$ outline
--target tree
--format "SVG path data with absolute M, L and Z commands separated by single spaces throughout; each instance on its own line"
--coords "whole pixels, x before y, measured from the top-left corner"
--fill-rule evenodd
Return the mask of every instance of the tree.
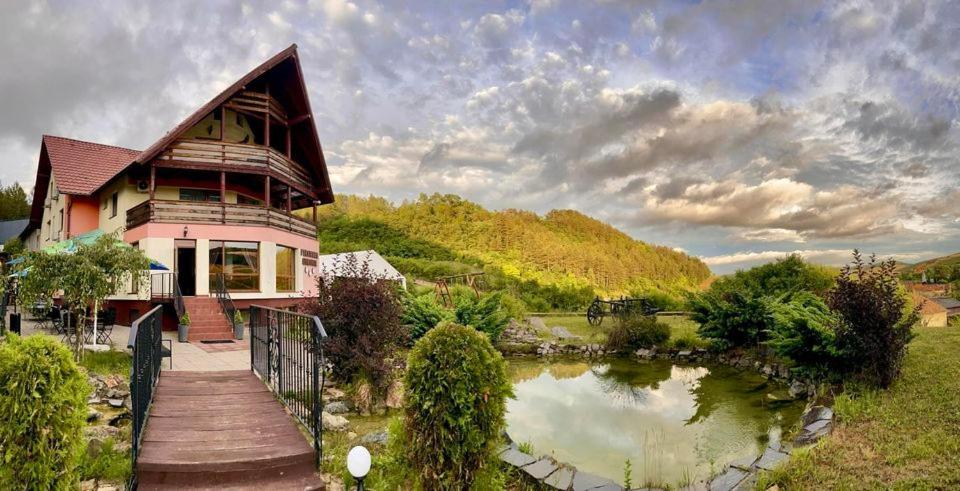
M 144 283 L 149 267 L 149 259 L 139 250 L 121 242 L 114 235 L 103 235 L 92 244 L 78 244 L 74 252 L 50 253 L 39 251 L 28 252 L 21 267 L 28 272 L 20 281 L 19 296 L 25 304 L 51 300 L 60 292 L 63 302 L 77 326 L 78 335 L 74 348 L 77 360 L 81 358 L 84 334 L 83 329 L 87 316 L 87 308 L 93 308 L 95 312 L 107 297 L 116 294 L 127 281 Z
M 30 203 L 28 202 L 26 194 L 23 189 L 19 184 L 14 183 L 8 186 L 0 186 L 0 220 L 9 220 L 20 219 L 28 217 L 30 213 Z

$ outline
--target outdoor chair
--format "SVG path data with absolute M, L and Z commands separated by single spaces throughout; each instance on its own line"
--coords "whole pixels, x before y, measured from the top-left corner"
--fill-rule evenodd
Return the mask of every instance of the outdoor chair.
M 62 326 L 61 337 L 61 341 L 69 345 L 73 345 L 79 343 L 79 330 L 76 324 L 76 320 L 71 317 L 69 313 L 61 311 L 61 318 L 60 325 Z
M 112 331 L 115 323 L 115 315 L 113 311 L 102 311 L 98 313 L 96 336 L 96 342 L 99 344 L 110 344 Z M 88 316 L 85 337 L 85 341 L 88 343 L 93 340 L 94 332 L 93 318 Z
M 59 334 L 63 334 L 62 312 L 60 308 L 54 306 L 50 310 L 47 315 L 48 323 L 50 327 L 55 333 Z

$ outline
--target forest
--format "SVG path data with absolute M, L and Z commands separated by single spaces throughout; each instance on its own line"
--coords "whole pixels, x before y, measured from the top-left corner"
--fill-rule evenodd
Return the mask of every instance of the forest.
M 338 195 L 334 204 L 320 208 L 318 219 L 318 235 L 321 253 L 375 249 L 406 275 L 430 281 L 444 275 L 484 271 L 488 287 L 506 289 L 523 300 L 532 309 L 578 309 L 597 296 L 664 294 L 679 298 L 684 291 L 694 289 L 711 274 L 707 266 L 698 259 L 666 247 L 639 241 L 609 225 L 572 210 L 553 210 L 543 216 L 527 211 L 512 209 L 493 211 L 455 195 L 422 194 L 416 199 L 395 205 L 384 198 Z

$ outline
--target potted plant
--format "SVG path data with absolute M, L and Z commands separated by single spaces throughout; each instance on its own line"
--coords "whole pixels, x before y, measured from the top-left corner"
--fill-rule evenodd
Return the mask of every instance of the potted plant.
M 233 323 L 234 333 L 235 339 L 242 340 L 243 338 L 244 326 L 244 322 L 243 317 L 240 310 L 236 309 L 233 316 Z
M 188 312 L 184 312 L 184 314 L 180 317 L 178 327 L 178 342 L 187 342 L 188 340 L 189 327 L 191 323 L 190 317 Z

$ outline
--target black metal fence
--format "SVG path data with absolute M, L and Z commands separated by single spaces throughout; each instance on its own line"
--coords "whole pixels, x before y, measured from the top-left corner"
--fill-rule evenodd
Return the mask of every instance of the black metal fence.
M 178 321 L 182 317 L 185 312 L 185 306 L 179 285 L 177 274 L 172 272 L 167 273 L 155 273 L 150 275 L 150 292 L 151 300 L 158 301 L 172 301 L 175 309 Z
M 162 306 L 160 304 L 132 323 L 127 346 L 133 352 L 130 381 L 132 410 L 132 444 L 131 451 L 133 471 L 131 478 L 130 489 L 136 489 L 136 468 L 138 453 L 142 442 L 143 430 L 147 421 L 157 382 L 161 371 L 162 340 Z
M 250 307 L 250 348 L 252 369 L 308 431 L 314 439 L 317 467 L 322 457 L 322 393 L 324 381 L 323 367 L 324 363 L 322 344 L 327 335 L 318 317 L 299 313 L 254 305 Z

